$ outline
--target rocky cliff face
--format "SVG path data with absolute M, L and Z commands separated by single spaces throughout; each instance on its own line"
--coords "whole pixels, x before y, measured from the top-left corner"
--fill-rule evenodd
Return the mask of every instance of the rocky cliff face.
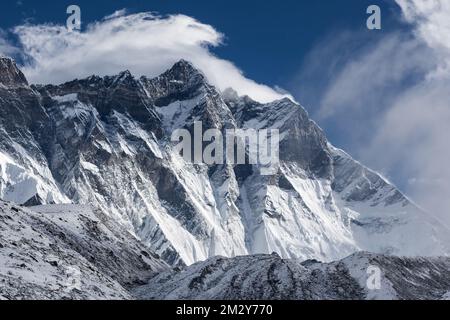
M 24 86 L 29 85 L 24 75 L 17 67 L 15 62 L 11 59 L 0 55 L 0 84 L 11 87 L 20 86 Z
M 30 205 L 60 203 L 89 204 L 121 225 L 171 265 L 188 265 L 218 255 L 233 257 L 237 255 L 277 253 L 284 258 L 313 259 L 332 261 L 361 250 L 383 253 L 407 255 L 441 255 L 449 253 L 450 232 L 418 208 L 382 177 L 357 162 L 344 152 L 330 145 L 321 129 L 311 120 L 301 106 L 287 99 L 262 105 L 246 97 L 239 97 L 230 90 L 222 94 L 209 84 L 201 72 L 185 61 L 181 61 L 155 79 L 136 78 L 128 72 L 102 78 L 95 76 L 58 85 L 29 85 L 11 60 L 2 63 L 0 95 L 0 198 L 20 204 Z M 195 121 L 202 121 L 204 130 L 211 128 L 222 130 L 229 128 L 280 129 L 280 161 L 275 174 L 263 176 L 259 165 L 210 165 L 188 163 L 175 152 L 170 137 L 174 129 L 185 128 L 191 131 Z

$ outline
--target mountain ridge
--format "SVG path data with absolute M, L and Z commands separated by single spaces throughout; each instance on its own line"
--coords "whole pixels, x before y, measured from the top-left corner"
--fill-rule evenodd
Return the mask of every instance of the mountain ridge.
M 419 299 L 448 300 L 450 291 L 450 257 L 414 258 L 388 256 L 364 252 L 358 252 L 338 261 L 325 263 L 314 260 L 283 259 L 275 253 L 229 258 L 219 256 L 182 268 L 171 268 L 114 220 L 97 210 L 93 210 L 86 206 L 70 205 L 49 205 L 26 208 L 0 201 L 0 300 L 36 299 L 51 300 L 69 299 L 84 300 L 92 299 L 135 300 L 195 300 L 199 299 L 240 300 L 387 300 L 415 300 Z M 380 271 L 378 281 L 369 286 L 374 268 Z
M 364 250 L 387 254 L 424 255 L 449 254 L 448 233 L 424 214 L 396 188 L 378 174 L 363 166 L 329 143 L 324 133 L 302 107 L 288 98 L 265 104 L 217 91 L 191 63 L 183 60 L 156 78 L 136 77 L 126 71 L 114 76 L 99 77 L 94 76 L 57 85 L 26 85 L 19 89 L 14 86 L 0 88 L 1 136 L 4 143 L 0 145 L 0 198 L 22 204 L 44 204 L 69 202 L 92 205 L 123 225 L 171 265 L 189 265 L 217 255 L 229 256 L 277 252 L 282 258 L 316 259 L 326 261 L 337 260 L 357 251 Z M 174 150 L 169 136 L 174 129 L 191 129 L 195 121 L 202 121 L 205 129 L 278 129 L 280 133 L 280 165 L 276 174 L 261 177 L 259 165 L 196 165 L 185 162 Z
M 133 293 L 138 299 L 157 300 L 352 300 L 447 300 L 450 284 L 448 273 L 450 262 L 448 257 L 423 258 L 419 257 L 412 258 L 378 255 L 365 252 L 358 252 L 338 261 L 326 263 L 313 260 L 305 261 L 281 259 L 278 255 L 259 255 L 231 258 L 215 257 L 180 270 L 171 270 L 163 272 L 151 279 L 148 284 L 134 288 Z M 369 268 L 377 268 L 380 272 L 379 287 L 371 288 L 368 284 L 370 280 Z
M 92 210 L 88 207 L 71 205 L 51 205 L 28 208 L 22 208 L 13 204 L 0 201 L 0 298 L 11 300 L 16 299 L 132 299 L 130 288 L 141 285 L 156 274 L 170 268 L 119 224 L 98 211 Z

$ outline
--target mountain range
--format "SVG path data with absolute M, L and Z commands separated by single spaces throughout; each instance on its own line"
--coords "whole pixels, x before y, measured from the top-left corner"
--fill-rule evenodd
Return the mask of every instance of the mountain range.
M 450 254 L 450 231 L 429 213 L 421 209 L 378 173 L 366 167 L 330 143 L 323 132 L 301 105 L 287 98 L 264 104 L 239 95 L 231 88 L 221 92 L 208 83 L 207 78 L 189 62 L 182 60 L 156 78 L 136 77 L 127 70 L 115 76 L 93 76 L 57 85 L 31 85 L 12 59 L 0 57 L 0 196 L 2 207 L 0 258 L 8 267 L 1 267 L 0 281 L 11 281 L 13 290 L 0 289 L 0 297 L 54 297 L 44 289 L 45 283 L 34 277 L 41 272 L 49 272 L 55 286 L 61 285 L 62 274 L 50 269 L 61 259 L 66 264 L 74 263 L 89 278 L 85 283 L 101 288 L 85 296 L 81 293 L 69 293 L 68 298 L 198 298 L 282 298 L 290 295 L 297 298 L 369 298 L 354 269 L 373 261 L 393 274 L 382 297 L 412 298 L 423 297 L 444 298 L 449 286 L 447 258 L 436 258 Z M 261 165 L 241 164 L 206 165 L 187 162 L 176 150 L 170 136 L 177 129 L 191 129 L 198 120 L 202 122 L 203 130 L 214 129 L 277 129 L 280 133 L 280 162 L 274 175 L 261 175 Z M 409 270 L 409 264 L 421 272 L 432 272 L 428 282 L 419 275 L 412 275 L 420 289 L 405 286 L 407 279 L 396 278 L 394 270 Z M 254 283 L 256 278 L 266 279 L 261 290 L 245 291 L 244 284 Z M 21 281 L 34 281 L 34 291 L 24 291 Z M 10 267 L 21 272 L 19 276 L 7 275 Z M 120 268 L 111 268 L 111 260 Z M 155 280 L 162 289 L 155 290 Z M 237 270 L 250 270 L 243 275 Z M 35 232 L 42 240 L 36 242 Z

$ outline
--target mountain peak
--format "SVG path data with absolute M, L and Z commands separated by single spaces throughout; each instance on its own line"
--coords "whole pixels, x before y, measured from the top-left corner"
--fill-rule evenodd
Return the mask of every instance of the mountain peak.
M 11 58 L 3 56 L 0 56 L 0 84 L 8 86 L 19 86 L 28 85 L 26 78 L 17 66 L 14 60 Z
M 132 73 L 128 70 L 124 70 L 114 77 L 113 78 L 115 83 L 121 83 L 128 82 L 136 80 L 135 79 Z
M 144 76 L 140 78 L 140 82 L 143 84 L 147 91 L 153 99 L 156 106 L 166 106 L 175 101 L 187 100 L 192 98 L 197 95 L 202 88 L 210 87 L 206 78 L 201 71 L 196 68 L 192 63 L 182 59 L 177 62 L 169 69 L 157 77 L 150 79 Z
M 185 83 L 191 81 L 189 80 L 204 81 L 205 79 L 203 73 L 198 69 L 190 62 L 182 59 L 177 62 L 167 71 L 162 75 L 167 77 L 171 80 L 176 81 L 180 81 Z
M 129 70 L 125 70 L 119 73 L 119 77 L 133 77 L 133 76 Z
M 192 63 L 186 60 L 182 59 L 181 59 L 173 65 L 172 69 L 182 68 L 186 69 L 190 69 L 194 71 L 198 71 Z

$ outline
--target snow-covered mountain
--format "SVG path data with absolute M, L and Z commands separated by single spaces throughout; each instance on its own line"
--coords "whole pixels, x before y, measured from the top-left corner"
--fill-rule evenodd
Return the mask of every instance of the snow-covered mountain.
M 20 299 L 131 299 L 130 289 L 143 284 L 157 273 L 168 269 L 168 265 L 163 262 L 118 223 L 98 210 L 94 211 L 87 207 L 71 205 L 58 205 L 42 206 L 25 209 L 12 204 L 0 201 L 0 300 L 5 299 L 13 300 Z
M 0 201 L 0 300 L 35 299 L 204 299 L 269 299 L 306 300 L 329 299 L 448 299 L 450 291 L 450 258 L 404 258 L 366 253 L 356 253 L 340 261 L 329 263 L 322 263 L 315 260 L 302 261 L 295 259 L 285 260 L 276 254 L 245 256 L 233 258 L 215 257 L 188 267 L 171 268 L 113 219 L 100 211 L 77 205 L 49 205 L 26 208 Z M 369 278 L 368 267 L 377 267 L 380 271 L 379 289 L 371 290 L 367 285 Z
M 328 263 L 314 261 L 285 260 L 276 255 L 259 255 L 231 258 L 215 257 L 204 262 L 200 262 L 181 270 L 165 271 L 154 277 L 146 285 L 133 288 L 132 293 L 136 298 L 154 300 L 313 300 L 446 300 L 450 291 L 450 258 L 404 258 L 359 252 L 339 261 Z M 370 288 L 367 284 L 370 279 L 367 273 L 369 267 L 380 268 L 380 288 Z
M 323 132 L 308 116 L 302 107 L 288 99 L 262 104 L 245 97 L 239 97 L 231 88 L 222 93 L 209 84 L 205 76 L 188 62 L 182 60 L 157 78 L 135 78 L 128 70 L 110 78 L 93 76 L 59 85 L 30 85 L 11 59 L 0 58 L 0 198 L 27 206 L 57 203 L 69 203 L 90 205 L 121 225 L 171 265 L 189 265 L 217 255 L 232 257 L 241 255 L 278 253 L 282 258 L 315 259 L 328 262 L 340 259 L 361 250 L 377 253 L 404 255 L 448 255 L 450 251 L 450 231 L 416 206 L 380 175 L 368 169 L 328 142 Z M 259 165 L 209 165 L 188 163 L 176 152 L 170 139 L 173 130 L 180 128 L 192 129 L 194 121 L 202 121 L 204 130 L 215 128 L 222 130 L 230 128 L 280 129 L 280 164 L 276 174 L 268 176 L 261 175 Z

